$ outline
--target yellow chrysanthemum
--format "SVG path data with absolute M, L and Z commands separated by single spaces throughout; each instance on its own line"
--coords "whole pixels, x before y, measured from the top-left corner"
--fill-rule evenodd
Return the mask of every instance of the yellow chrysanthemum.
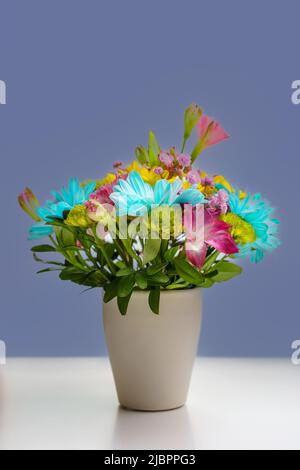
M 225 177 L 221 175 L 218 175 L 213 178 L 215 184 L 222 184 L 229 192 L 236 193 L 236 189 L 232 187 L 229 183 L 225 178 Z M 246 198 L 247 194 L 246 192 L 240 190 L 239 193 L 239 197 L 241 200 Z
M 134 171 L 140 172 L 141 168 L 138 162 L 137 161 L 133 161 L 130 165 L 128 165 L 126 169 L 128 173 L 130 173 Z
M 102 180 L 97 180 L 96 183 L 96 187 L 97 189 L 104 185 L 109 185 L 113 184 L 116 180 L 116 175 L 112 173 L 108 173 Z
M 242 200 L 246 198 L 247 194 L 246 192 L 240 190 L 239 193 L 239 199 Z
M 87 209 L 86 207 L 82 205 L 78 205 L 70 211 L 66 220 L 65 221 L 66 224 L 74 227 L 87 228 L 91 226 L 91 220 L 88 218 L 87 213 Z
M 183 182 L 183 189 L 186 190 L 191 188 L 191 183 L 186 180 L 186 181 Z
M 251 243 L 255 242 L 256 238 L 256 234 L 254 229 L 251 224 L 247 222 L 237 215 L 233 213 L 226 213 L 228 214 L 221 215 L 221 219 L 229 225 L 230 225 L 230 233 L 236 242 L 236 243 L 244 245 L 244 244 Z
M 168 181 L 171 183 L 174 183 L 178 178 L 177 174 L 176 176 L 171 177 Z
M 213 187 L 208 185 L 204 185 L 201 183 L 200 182 L 197 188 L 200 192 L 201 192 L 207 197 L 209 197 L 213 195 L 216 191 L 217 190 Z
M 144 182 L 145 182 L 153 186 L 161 179 L 161 176 L 156 174 L 153 169 L 141 168 L 138 172 L 142 178 Z
M 232 192 L 233 188 L 232 187 L 229 183 L 225 178 L 225 177 L 221 175 L 217 175 L 216 177 L 215 175 L 213 179 L 215 184 L 220 184 L 224 186 L 229 192 Z
M 162 180 L 163 179 L 164 179 L 168 180 L 170 175 L 169 173 L 170 172 L 166 170 L 160 175 Z

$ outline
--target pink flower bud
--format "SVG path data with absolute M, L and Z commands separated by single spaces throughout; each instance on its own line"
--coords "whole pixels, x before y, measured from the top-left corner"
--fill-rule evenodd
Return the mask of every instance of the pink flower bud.
M 83 249 L 83 246 L 79 240 L 77 240 L 76 243 L 76 247 L 80 249 Z
M 173 166 L 174 162 L 174 157 L 168 153 L 164 152 L 163 152 L 159 155 L 159 159 L 167 168 L 171 168 Z
M 212 178 L 205 176 L 206 177 L 202 178 L 201 182 L 203 186 L 212 186 L 212 187 L 214 186 L 214 182 Z
M 177 158 L 179 164 L 184 168 L 189 167 L 191 164 L 191 157 L 189 155 L 185 154 L 180 154 Z
M 18 198 L 19 203 L 22 209 L 34 220 L 38 222 L 42 219 L 38 216 L 36 210 L 39 206 L 39 204 L 38 200 L 30 188 L 26 188 L 25 189 Z
M 193 170 L 188 173 L 187 178 L 188 182 L 193 185 L 201 182 L 201 178 L 199 172 L 195 170 Z

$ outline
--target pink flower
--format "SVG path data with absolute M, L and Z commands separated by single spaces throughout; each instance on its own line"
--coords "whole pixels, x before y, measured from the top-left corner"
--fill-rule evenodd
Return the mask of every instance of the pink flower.
M 216 144 L 224 140 L 229 138 L 229 134 L 223 129 L 219 123 L 212 118 L 205 115 L 202 115 L 198 122 L 196 126 L 198 137 L 202 145 L 202 149 Z
M 193 185 L 201 182 L 201 178 L 199 172 L 196 170 L 191 170 L 187 175 L 187 179 L 189 183 Z
M 91 194 L 90 199 L 90 200 L 94 200 L 101 204 L 111 204 L 112 202 L 110 198 L 110 196 L 113 192 L 113 186 L 111 185 L 103 185 L 103 186 L 98 189 L 97 189 L 95 193 Z
M 191 164 L 191 157 L 189 155 L 185 154 L 179 154 L 177 158 L 179 164 L 184 168 L 189 167 Z
M 174 157 L 168 153 L 164 152 L 163 152 L 159 155 L 159 159 L 167 168 L 171 168 L 173 166 L 174 162 Z
M 220 213 L 223 214 L 227 213 L 228 209 L 228 206 L 229 196 L 226 190 L 222 189 L 220 189 L 217 194 L 212 197 L 209 202 L 209 207 L 212 209 L 219 209 Z
M 121 174 L 116 177 L 116 181 L 115 182 L 112 186 L 112 187 L 117 184 L 118 184 L 119 180 L 123 180 L 126 181 L 128 177 L 128 173 L 123 173 Z
M 159 167 L 158 167 L 154 169 L 154 173 L 158 175 L 162 175 L 164 171 L 163 168 Z
M 204 210 L 204 224 L 202 238 L 195 232 L 195 221 L 197 217 L 201 217 L 201 213 L 198 211 L 203 211 L 203 206 L 198 206 L 194 209 L 192 218 L 185 220 L 185 230 L 187 238 L 186 247 L 186 252 L 188 260 L 199 269 L 201 269 L 205 261 L 207 250 L 210 245 L 221 253 L 229 255 L 229 254 L 238 253 L 238 248 L 233 239 L 229 233 L 229 225 L 219 219 L 217 215 L 209 213 L 209 210 Z
M 85 204 L 85 206 L 87 209 L 89 213 L 91 213 L 96 212 L 97 208 L 95 204 L 91 201 L 87 201 Z
M 205 176 L 205 177 L 201 179 L 201 183 L 203 186 L 207 186 L 214 187 L 214 183 L 213 179 L 207 176 Z

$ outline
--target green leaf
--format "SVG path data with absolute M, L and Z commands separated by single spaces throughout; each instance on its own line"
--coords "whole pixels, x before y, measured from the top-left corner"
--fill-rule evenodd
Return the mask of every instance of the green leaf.
M 141 165 L 145 165 L 145 164 L 149 163 L 149 156 L 147 150 L 142 146 L 138 146 L 135 150 L 135 154 L 137 159 Z
M 136 273 L 136 278 L 135 278 L 137 286 L 141 289 L 143 290 L 147 289 L 148 285 L 147 279 L 143 273 L 139 272 Z
M 243 269 L 239 266 L 233 263 L 226 261 L 221 261 L 215 265 L 213 269 L 218 271 L 218 272 L 215 276 L 211 278 L 214 282 L 224 282 L 229 280 L 241 274 Z
M 36 262 L 43 263 L 43 264 L 59 266 L 65 267 L 66 265 L 64 263 L 60 263 L 60 262 L 44 260 L 40 258 L 35 254 L 37 253 L 33 253 L 33 257 Z
M 184 283 L 177 283 L 171 284 L 166 287 L 167 290 L 179 290 L 188 289 L 190 285 L 190 284 L 186 282 Z
M 67 267 L 61 271 L 59 278 L 64 281 L 70 281 L 80 285 L 96 287 L 102 287 L 106 281 L 101 272 L 94 270 L 88 271 L 90 272 L 80 270 L 75 267 Z
M 242 267 L 232 262 L 226 261 L 219 261 L 214 267 L 214 269 L 216 269 L 220 272 L 235 272 L 240 274 L 242 271 Z
M 57 268 L 45 268 L 47 269 L 40 270 L 36 273 L 39 274 L 55 271 L 61 271 L 61 269 Z
M 60 278 L 62 280 L 72 280 L 81 278 L 85 274 L 81 271 L 79 271 L 76 267 L 70 266 L 72 267 L 67 267 L 61 271 Z
M 205 274 L 205 278 L 207 279 L 208 278 L 214 278 L 218 273 L 218 271 L 215 267 L 209 271 Z
M 63 222 L 57 222 L 56 220 L 55 224 L 51 224 L 49 225 L 54 225 L 56 227 L 61 227 L 55 229 L 56 237 L 60 248 L 63 249 L 66 247 L 72 246 L 76 246 L 76 240 L 74 235 L 74 231 L 75 229 L 70 226 L 66 226 Z
M 209 270 L 211 267 L 216 261 L 218 256 L 219 256 L 220 252 L 216 250 L 215 250 L 207 257 L 203 266 L 202 269 L 204 272 Z
M 119 279 L 115 279 L 115 280 L 105 286 L 104 289 L 105 293 L 103 299 L 104 303 L 108 303 L 116 297 L 117 297 L 119 281 Z
M 209 288 L 213 286 L 214 284 L 214 280 L 210 278 L 205 278 L 203 282 L 200 286 L 202 288 Z
M 178 251 L 178 247 L 173 247 L 164 253 L 164 257 L 167 262 L 171 262 L 177 256 L 179 249 Z
M 187 141 L 191 135 L 193 130 L 195 126 L 199 120 L 202 114 L 202 109 L 197 105 L 193 103 L 185 110 L 184 121 L 184 140 L 182 150 L 183 152 Z
M 76 246 L 72 245 L 70 246 L 66 246 L 62 249 L 66 252 L 77 252 L 81 250 Z
M 131 293 L 126 297 L 118 297 L 117 301 L 119 310 L 121 314 L 121 315 L 125 316 L 127 313 L 128 307 L 131 297 L 132 293 Z
M 97 287 L 92 286 L 94 287 L 90 287 L 86 289 L 85 289 L 80 293 L 83 294 L 95 289 Z
M 134 288 L 135 284 L 135 275 L 133 274 L 130 275 L 125 277 L 120 278 L 119 284 L 118 285 L 118 289 L 117 293 L 118 297 L 126 298 L 129 294 L 131 294 Z
M 118 277 L 122 277 L 130 275 L 133 273 L 133 269 L 129 267 L 126 267 L 121 269 L 117 272 L 116 276 Z
M 176 270 L 180 277 L 186 281 L 192 284 L 199 285 L 203 282 L 204 278 L 202 274 L 186 260 L 177 258 L 174 262 Z
M 112 259 L 113 259 L 116 252 L 115 247 L 115 245 L 110 243 L 104 243 L 104 245 L 105 251 L 108 257 Z
M 158 315 L 159 314 L 160 300 L 160 289 L 158 286 L 150 291 L 149 298 L 149 305 L 153 313 Z
M 61 232 L 61 242 L 63 247 L 67 247 L 68 249 L 73 246 L 74 247 L 76 247 L 76 239 L 73 230 L 68 228 L 69 229 L 63 229 Z
M 158 265 L 153 265 L 148 268 L 147 271 L 147 275 L 151 276 L 156 274 L 160 272 L 165 269 L 167 265 L 165 264 L 156 264 Z
M 149 158 L 149 162 L 151 167 L 158 165 L 159 161 L 158 157 L 160 152 L 160 148 L 157 140 L 155 135 L 153 131 L 150 131 L 149 136 L 149 146 L 148 150 Z
M 143 267 L 143 264 L 141 259 L 136 253 L 132 246 L 134 241 L 129 238 L 126 239 L 122 239 L 122 242 L 126 250 L 131 257 L 138 263 L 139 267 Z
M 56 252 L 56 248 L 50 245 L 44 244 L 46 245 L 41 245 L 32 247 L 31 250 L 34 253 L 51 252 Z
M 161 284 L 165 284 L 169 282 L 170 280 L 168 276 L 168 275 L 162 273 L 158 273 L 154 275 L 148 278 L 148 279 L 150 283 Z
M 159 253 L 161 245 L 161 239 L 147 239 L 145 245 L 144 249 L 143 258 L 144 264 L 147 264 L 155 259 Z
M 117 261 L 115 264 L 120 270 L 125 268 L 128 267 L 125 262 L 121 261 Z

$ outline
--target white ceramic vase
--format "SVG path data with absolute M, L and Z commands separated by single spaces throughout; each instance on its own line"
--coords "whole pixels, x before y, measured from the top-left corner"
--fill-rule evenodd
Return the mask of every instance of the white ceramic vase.
M 120 404 L 125 408 L 148 411 L 160 411 L 174 409 L 184 405 L 187 398 L 194 361 L 196 356 L 202 317 L 202 293 L 201 289 L 186 290 L 165 292 L 161 292 L 160 314 L 156 315 L 152 313 L 148 305 L 148 292 L 134 292 L 126 316 L 122 316 L 119 312 L 116 300 L 104 305 L 103 310 L 104 327 L 108 350 Z

